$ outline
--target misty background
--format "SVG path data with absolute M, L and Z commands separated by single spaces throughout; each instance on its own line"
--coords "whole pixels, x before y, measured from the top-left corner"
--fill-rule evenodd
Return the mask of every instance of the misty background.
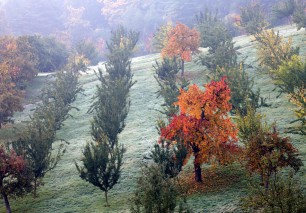
M 67 45 L 70 46 L 82 40 L 88 40 L 96 43 L 99 49 L 103 50 L 104 41 L 108 39 L 111 29 L 115 29 L 119 25 L 123 25 L 128 28 L 139 31 L 140 35 L 139 54 L 147 53 L 151 51 L 150 40 L 153 36 L 153 34 L 159 26 L 168 22 L 176 23 L 181 22 L 187 25 L 192 26 L 194 22 L 195 15 L 208 9 L 213 12 L 217 11 L 220 18 L 226 18 L 238 13 L 241 7 L 253 1 L 243 0 L 173 0 L 63 0 L 2 0 L 0 3 L 0 33 L 13 35 L 17 36 L 39 34 L 45 36 L 53 36 Z M 260 2 L 267 10 L 271 10 L 272 6 L 278 0 L 261 0 Z

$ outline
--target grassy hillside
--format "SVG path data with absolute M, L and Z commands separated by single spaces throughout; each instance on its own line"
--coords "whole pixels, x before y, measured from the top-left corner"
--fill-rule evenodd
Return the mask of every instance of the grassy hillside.
M 11 202 L 13 212 L 33 213 L 76 212 L 129 212 L 129 200 L 136 184 L 136 178 L 139 173 L 143 156 L 147 154 L 158 138 L 155 128 L 155 122 L 159 115 L 160 104 L 162 100 L 155 97 L 158 86 L 154 78 L 154 71 L 152 67 L 159 54 L 133 58 L 132 68 L 137 83 L 131 88 L 131 109 L 126 121 L 126 127 L 120 136 L 120 143 L 124 144 L 127 150 L 124 156 L 124 165 L 121 180 L 109 194 L 110 208 L 104 208 L 104 198 L 102 192 L 97 188 L 79 178 L 74 162 L 81 158 L 81 149 L 90 138 L 90 121 L 93 116 L 87 113 L 97 82 L 96 77 L 92 71 L 81 76 L 81 83 L 85 91 L 85 95 L 79 95 L 74 104 L 80 111 L 73 110 L 69 113 L 74 117 L 65 120 L 65 126 L 57 134 L 57 138 L 66 140 L 70 143 L 64 156 L 55 169 L 46 175 L 43 186 L 38 191 L 39 197 L 35 199 L 29 196 Z M 193 195 L 188 198 L 188 202 L 196 212 L 236 212 L 239 199 L 245 192 L 246 181 L 238 165 L 220 168 L 215 171 L 214 177 L 219 180 L 211 190 Z M 276 98 L 277 93 L 272 91 L 274 88 L 269 77 L 256 71 L 255 44 L 250 37 L 242 36 L 235 39 L 242 57 L 249 56 L 245 62 L 254 66 L 249 72 L 255 79 L 255 86 L 261 89 L 262 94 L 272 107 L 259 109 L 266 116 L 269 123 L 276 121 L 281 131 L 288 126 L 288 122 L 292 120 L 294 116 L 292 110 L 294 106 L 290 104 L 284 96 Z M 37 100 L 35 96 L 44 82 L 45 76 L 35 79 L 28 89 L 25 112 L 15 114 L 16 126 L 20 127 L 33 107 L 32 103 Z M 186 63 L 186 75 L 193 83 L 202 84 L 206 82 L 206 72 L 202 67 L 192 63 Z M 293 26 L 280 27 L 281 33 L 286 36 L 293 35 L 294 45 L 301 45 L 301 55 L 305 56 L 306 51 L 305 38 L 305 30 L 297 32 Z M 306 163 L 306 150 L 305 137 L 291 135 L 294 143 L 299 149 L 305 165 Z M 13 136 L 13 132 L 3 128 L 0 132 L 0 140 Z M 305 166 L 300 173 L 306 187 L 306 171 Z M 185 174 L 192 170 L 188 165 L 184 170 Z M 0 202 L 0 211 L 5 212 L 4 206 Z

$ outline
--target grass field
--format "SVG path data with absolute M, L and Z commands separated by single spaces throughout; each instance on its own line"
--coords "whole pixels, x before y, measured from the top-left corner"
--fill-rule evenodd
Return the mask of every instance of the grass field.
M 70 113 L 73 117 L 66 120 L 62 129 L 57 132 L 57 138 L 66 140 L 70 143 L 65 154 L 55 169 L 48 173 L 44 179 L 44 185 L 40 187 L 38 191 L 39 197 L 35 199 L 30 195 L 16 200 L 11 199 L 12 212 L 33 213 L 51 213 L 86 212 L 90 213 L 99 212 L 129 212 L 129 200 L 136 184 L 136 179 L 141 167 L 143 156 L 147 154 L 153 146 L 158 137 L 155 127 L 155 122 L 160 114 L 158 111 L 163 100 L 155 96 L 158 86 L 154 78 L 154 71 L 152 67 L 155 59 L 159 58 L 158 53 L 133 59 L 132 67 L 134 78 L 137 82 L 131 89 L 131 107 L 126 122 L 126 127 L 120 136 L 120 142 L 128 149 L 124 156 L 124 165 L 120 183 L 115 186 L 109 194 L 109 200 L 111 207 L 105 208 L 103 193 L 97 188 L 79 178 L 74 162 L 81 158 L 81 151 L 86 142 L 90 140 L 90 122 L 92 115 L 87 113 L 97 82 L 96 77 L 92 71 L 82 75 L 80 80 L 84 90 L 84 95 L 79 95 L 73 106 L 79 107 L 79 111 L 73 110 Z M 195 212 L 239 212 L 237 205 L 241 196 L 245 194 L 246 181 L 239 164 L 228 167 L 220 168 L 215 172 L 216 178 L 224 177 L 226 182 L 205 192 L 194 194 L 188 197 L 188 202 Z M 289 122 L 294 118 L 293 110 L 294 106 L 289 103 L 285 96 L 276 98 L 278 92 L 272 91 L 274 87 L 269 77 L 256 71 L 256 54 L 255 43 L 248 35 L 235 38 L 241 57 L 248 56 L 246 62 L 254 67 L 248 70 L 250 75 L 254 77 L 255 87 L 261 89 L 262 96 L 266 98 L 271 107 L 267 108 L 261 108 L 260 111 L 265 114 L 269 123 L 276 122 L 280 131 L 287 127 Z M 33 108 L 39 90 L 45 81 L 45 77 L 40 77 L 35 79 L 28 89 L 25 110 L 21 113 L 16 113 L 14 126 L 21 128 Z M 305 30 L 297 31 L 292 25 L 279 28 L 282 35 L 293 36 L 294 44 L 301 46 L 301 55 L 306 57 Z M 201 84 L 206 83 L 206 73 L 204 68 L 193 63 L 186 63 L 186 75 L 192 83 Z M 300 151 L 301 157 L 306 165 L 306 151 L 305 136 L 291 135 L 294 144 Z M 4 141 L 15 134 L 17 130 L 3 129 L 0 132 L 0 140 Z M 299 174 L 306 187 L 306 170 L 304 166 Z M 187 165 L 184 169 L 185 174 L 191 171 L 191 167 Z M 5 212 L 4 206 L 0 202 L 0 211 Z

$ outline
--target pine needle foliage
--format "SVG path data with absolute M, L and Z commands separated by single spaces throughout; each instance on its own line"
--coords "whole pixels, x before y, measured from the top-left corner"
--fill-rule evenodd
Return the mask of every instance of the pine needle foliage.
M 175 145 L 171 145 L 164 140 L 162 140 L 159 144 L 155 144 L 153 149 L 151 152 L 150 157 L 152 158 L 153 162 L 160 166 L 163 172 L 167 177 L 172 178 L 176 177 L 181 171 L 187 157 L 188 153 L 187 147 L 181 142 L 179 140 Z
M 163 172 L 160 166 L 154 164 L 147 166 L 143 167 L 141 175 L 138 179 L 137 186 L 132 199 L 131 200 L 131 209 L 130 209 L 132 213 L 170 213 L 175 212 L 175 208 L 178 206 L 179 198 L 179 192 L 174 179 L 167 178 Z M 180 212 L 191 212 L 189 211 L 184 211 L 183 208 L 180 208 Z
M 176 57 L 172 58 L 165 58 L 160 62 L 156 61 L 154 66 L 153 67 L 155 70 L 155 74 L 156 72 L 155 78 L 160 88 L 157 93 L 158 97 L 160 96 L 164 99 L 164 103 L 162 104 L 163 108 L 164 109 L 160 112 L 165 115 L 169 118 L 173 115 L 178 113 L 178 107 L 173 104 L 174 103 L 178 100 L 177 97 L 178 97 L 180 88 L 184 88 L 183 89 L 187 87 L 189 83 L 185 78 L 179 78 L 178 79 L 177 74 L 181 68 L 180 63 Z
M 234 114 L 239 113 L 237 114 L 246 115 L 248 106 L 249 105 L 254 109 L 264 106 L 268 106 L 264 98 L 260 97 L 260 89 L 253 91 L 253 87 L 254 83 L 253 79 L 249 77 L 246 71 L 246 66 L 242 61 L 239 65 L 231 67 L 226 68 L 220 67 L 217 68 L 212 78 L 217 81 L 221 79 L 225 76 L 231 91 L 231 98 L 230 103 L 232 104 L 232 108 L 231 113 Z
M 283 62 L 278 68 L 278 69 L 273 71 L 274 81 L 275 85 L 279 88 L 280 93 L 285 93 L 289 98 L 290 102 L 297 106 L 297 109 L 295 110 L 296 118 L 298 118 L 290 123 L 298 123 L 299 125 L 295 127 L 291 127 L 287 130 L 291 133 L 306 135 L 306 62 L 302 62 L 301 57 L 294 55 L 291 60 Z
M 208 68 L 212 73 L 216 70 L 218 66 L 221 67 L 226 67 L 224 66 L 231 67 L 237 65 L 237 55 L 238 57 L 237 47 L 234 46 L 233 38 L 229 31 L 223 22 L 218 18 L 217 13 L 214 16 L 210 11 L 206 10 L 205 12 L 200 14 L 196 15 L 196 28 L 200 31 L 201 35 L 201 47 L 208 48 L 208 54 L 200 54 L 197 59 L 197 62 Z
M 105 206 L 109 206 L 108 201 L 108 191 L 112 189 L 114 185 L 118 183 L 120 176 L 122 163 L 123 154 L 125 150 L 123 146 L 117 146 L 113 148 L 110 148 L 108 138 L 102 135 L 100 138 L 100 140 L 95 143 L 87 143 L 83 151 L 83 157 L 82 159 L 83 167 L 80 167 L 76 164 L 75 164 L 81 178 L 87 181 L 97 187 L 104 192 L 106 202 Z
M 240 21 L 239 25 L 250 35 L 254 35 L 261 32 L 262 31 L 268 26 L 268 22 L 266 20 L 265 14 L 263 9 L 261 5 L 260 4 L 255 2 L 256 3 L 251 3 L 246 6 L 241 8 Z
M 281 65 L 284 62 L 290 60 L 292 56 L 300 54 L 299 53 L 299 47 L 293 47 L 291 38 L 290 37 L 288 41 L 284 41 L 284 37 L 279 34 L 279 32 L 275 33 L 276 32 L 272 29 L 273 30 L 265 30 L 255 35 L 256 41 L 258 42 L 257 51 L 259 65 L 268 71 L 272 78 L 273 78 L 273 73 L 269 72 L 272 70 L 276 70 L 280 64 Z
M 118 136 L 123 130 L 125 126 L 125 121 L 128 114 L 130 105 L 129 92 L 134 83 L 132 79 L 131 66 L 131 58 L 132 52 L 138 40 L 139 34 L 133 31 L 128 31 L 121 26 L 116 31 L 112 31 L 110 42 L 107 42 L 107 48 L 109 52 L 107 56 L 108 59 L 105 65 L 105 69 L 106 73 L 100 68 L 96 74 L 99 81 L 96 92 L 93 98 L 93 102 L 88 112 L 94 113 L 93 120 L 91 124 L 91 134 L 93 142 L 87 143 L 83 151 L 82 166 L 75 164 L 81 178 L 89 182 L 104 192 L 106 202 L 106 206 L 109 206 L 108 199 L 108 193 L 118 181 L 120 177 L 123 155 L 125 151 L 124 147 L 118 143 Z

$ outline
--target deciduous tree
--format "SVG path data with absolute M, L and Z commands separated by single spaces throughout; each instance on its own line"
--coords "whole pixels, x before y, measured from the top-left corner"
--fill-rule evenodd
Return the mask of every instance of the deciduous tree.
M 28 180 L 30 176 L 27 172 L 27 167 L 26 162 L 23 156 L 17 155 L 13 149 L 7 148 L 0 144 L 0 192 L 4 202 L 6 209 L 7 213 L 11 213 L 11 209 L 8 197 L 11 196 L 21 196 L 31 188 L 31 186 Z
M 179 106 L 181 114 L 180 115 L 176 115 L 170 120 L 170 124 L 161 130 L 161 137 L 174 142 L 179 139 L 188 147 L 189 155 L 193 154 L 195 158 L 194 162 L 195 180 L 198 182 L 202 181 L 201 170 L 201 164 L 217 162 L 223 164 L 233 161 L 232 153 L 238 149 L 237 144 L 237 130 L 228 115 L 231 108 L 230 99 L 230 90 L 224 79 L 219 82 L 214 82 L 204 85 L 206 89 L 203 93 L 195 84 L 189 87 L 188 91 L 181 90 L 176 104 Z
M 269 189 L 270 178 L 277 173 L 281 169 L 285 167 L 291 167 L 297 172 L 302 165 L 302 161 L 298 157 L 298 150 L 291 144 L 290 138 L 286 137 L 281 137 L 275 126 L 272 126 L 272 129 L 262 122 L 262 119 L 260 115 L 256 114 L 254 109 L 249 108 L 248 114 L 244 117 L 240 117 L 238 121 L 238 126 L 240 130 L 240 137 L 245 146 L 245 150 L 244 157 L 246 161 L 246 166 L 247 170 L 251 173 L 257 173 L 261 176 L 262 182 L 266 189 Z
M 185 25 L 181 23 L 177 23 L 175 27 L 169 32 L 167 45 L 163 48 L 161 53 L 163 57 L 170 57 L 178 56 L 181 58 L 182 62 L 182 77 L 184 74 L 184 62 L 187 61 L 191 61 L 192 57 L 192 53 L 194 53 L 198 52 L 199 45 L 200 41 L 200 33 L 195 29 L 191 29 L 189 28 Z
M 9 65 L 5 62 L 1 62 L 3 63 L 0 63 L 0 129 L 2 125 L 2 124 L 10 120 L 10 119 L 15 111 L 20 111 L 23 109 L 22 106 L 22 91 L 18 90 L 10 75 Z

